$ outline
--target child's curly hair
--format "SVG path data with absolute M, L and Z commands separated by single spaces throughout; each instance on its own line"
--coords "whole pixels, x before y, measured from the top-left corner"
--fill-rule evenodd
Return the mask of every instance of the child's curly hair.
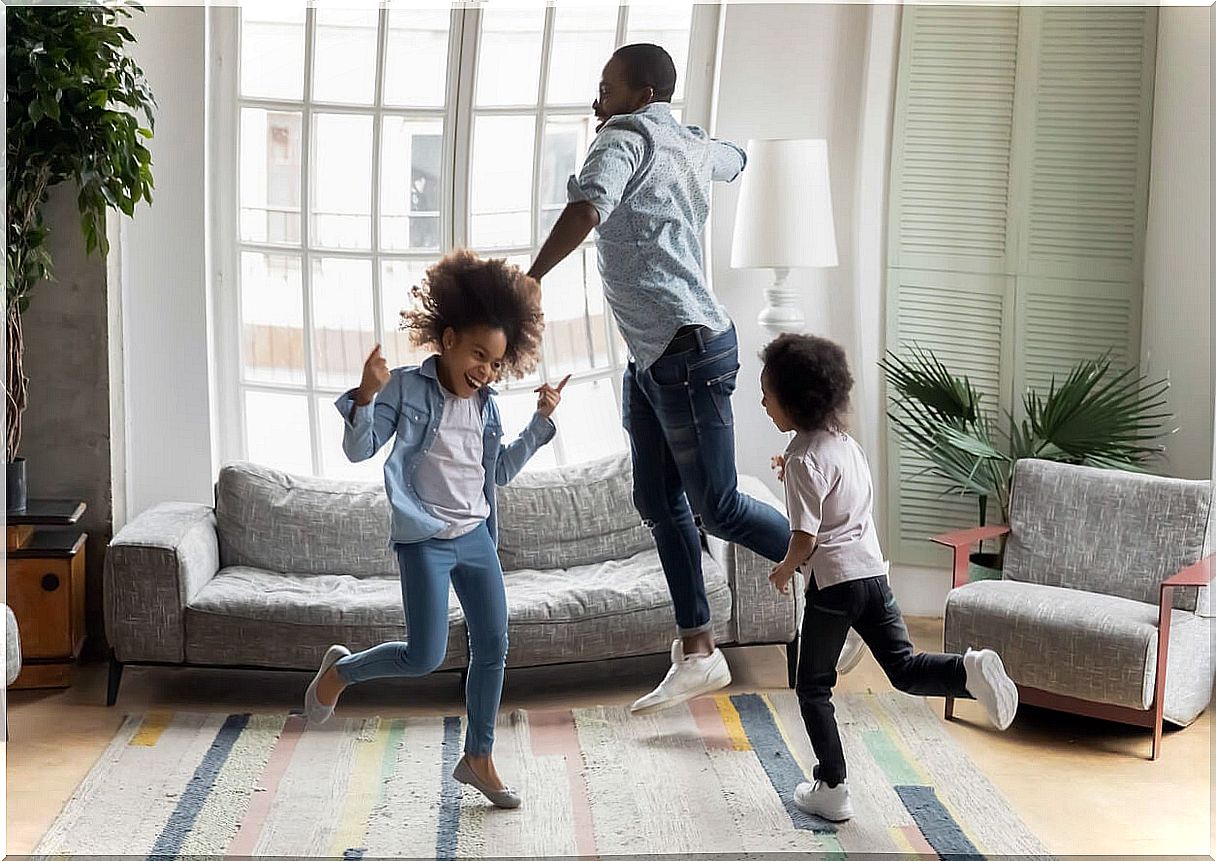
M 478 325 L 501 329 L 506 337 L 507 347 L 503 362 L 503 375 L 521 377 L 532 371 L 538 360 L 544 324 L 539 283 L 502 259 L 481 259 L 473 252 L 461 249 L 449 254 L 428 269 L 422 283 L 411 290 L 416 306 L 401 312 L 402 328 L 411 331 L 411 340 L 419 347 L 440 347 L 445 330 L 450 327 L 458 332 Z
M 782 334 L 764 348 L 760 356 L 764 365 L 762 373 L 768 387 L 798 429 L 807 431 L 844 429 L 844 417 L 849 405 L 849 395 L 853 382 L 844 350 L 836 343 L 824 338 L 810 335 Z

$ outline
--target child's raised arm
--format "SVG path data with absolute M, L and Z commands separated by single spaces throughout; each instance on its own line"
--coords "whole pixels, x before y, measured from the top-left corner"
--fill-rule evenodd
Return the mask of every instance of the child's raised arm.
M 344 420 L 343 451 L 352 463 L 370 459 L 395 432 L 399 416 L 399 376 L 389 371 L 386 360 L 381 356 L 381 346 L 377 343 L 364 364 L 360 385 L 339 397 L 335 403 Z
M 510 444 L 500 448 L 495 471 L 495 483 L 499 486 L 505 486 L 521 471 L 523 467 L 539 448 L 551 440 L 556 432 L 550 417 L 560 402 L 562 390 L 570 378 L 568 373 L 555 387 L 546 383 L 535 390 L 538 394 L 538 403 L 537 410 L 528 426 L 518 438 Z

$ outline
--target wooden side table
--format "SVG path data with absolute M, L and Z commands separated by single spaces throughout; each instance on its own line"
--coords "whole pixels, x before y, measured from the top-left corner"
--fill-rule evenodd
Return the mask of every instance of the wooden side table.
M 85 640 L 85 533 L 70 527 L 79 521 L 86 507 L 84 502 L 72 500 L 29 500 L 25 511 L 7 513 L 7 601 L 17 620 L 23 660 L 21 673 L 10 687 L 15 689 L 69 687 L 72 681 L 72 671 Z

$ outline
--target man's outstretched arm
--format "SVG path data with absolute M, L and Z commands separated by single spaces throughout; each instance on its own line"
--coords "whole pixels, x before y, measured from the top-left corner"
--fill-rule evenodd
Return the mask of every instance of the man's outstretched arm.
M 566 206 L 537 255 L 528 272 L 528 276 L 540 280 L 566 257 L 580 246 L 592 229 L 600 224 L 600 216 L 594 205 L 587 201 L 575 201 Z

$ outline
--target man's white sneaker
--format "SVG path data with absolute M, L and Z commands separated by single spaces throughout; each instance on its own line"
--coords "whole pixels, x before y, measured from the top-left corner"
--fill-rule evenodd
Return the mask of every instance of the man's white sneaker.
M 649 714 L 687 701 L 701 695 L 726 687 L 731 681 L 730 671 L 722 651 L 716 647 L 709 655 L 683 655 L 682 640 L 676 639 L 673 643 L 671 651 L 672 665 L 665 678 L 654 690 L 635 701 L 629 709 L 633 714 Z
M 832 788 L 822 781 L 816 780 L 812 783 L 802 782 L 796 787 L 793 800 L 795 805 L 804 812 L 834 822 L 841 822 L 853 818 L 853 809 L 847 782 L 843 782 Z
M 990 720 L 999 730 L 1005 730 L 1012 723 L 1018 707 L 1018 692 L 1015 684 L 1006 673 L 1001 659 L 996 652 L 988 649 L 976 650 L 968 649 L 963 658 L 966 675 L 966 688 L 984 707 Z
M 856 667 L 862 658 L 865 644 L 859 634 L 850 627 L 840 656 L 837 663 L 836 671 L 838 675 L 846 674 Z

